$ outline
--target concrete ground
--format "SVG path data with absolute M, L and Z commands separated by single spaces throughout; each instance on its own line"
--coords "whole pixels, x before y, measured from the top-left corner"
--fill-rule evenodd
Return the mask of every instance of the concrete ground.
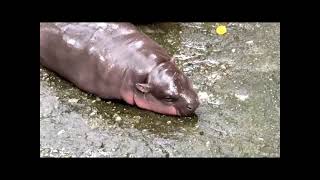
M 178 118 L 161 115 L 139 109 L 117 101 L 105 101 L 83 92 L 64 80 L 40 66 L 40 157 L 47 157 L 280 157 L 280 23 L 224 23 L 227 27 L 227 33 L 222 36 L 216 34 L 215 29 L 219 23 L 162 23 L 150 25 L 139 25 L 140 29 L 155 40 L 176 57 L 178 66 L 190 77 L 200 98 L 201 104 L 193 117 Z

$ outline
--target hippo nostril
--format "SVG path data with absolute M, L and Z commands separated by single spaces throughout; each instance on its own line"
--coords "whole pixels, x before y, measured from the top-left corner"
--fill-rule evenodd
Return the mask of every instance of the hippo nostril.
M 187 109 L 190 110 L 194 109 L 193 108 L 193 106 L 189 104 L 188 106 L 187 104 Z

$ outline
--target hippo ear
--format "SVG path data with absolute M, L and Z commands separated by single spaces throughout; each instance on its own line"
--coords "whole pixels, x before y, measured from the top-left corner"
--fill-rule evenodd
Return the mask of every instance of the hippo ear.
M 144 93 L 146 93 L 150 92 L 151 88 L 152 87 L 148 84 L 138 83 L 136 84 L 136 88 L 140 91 Z

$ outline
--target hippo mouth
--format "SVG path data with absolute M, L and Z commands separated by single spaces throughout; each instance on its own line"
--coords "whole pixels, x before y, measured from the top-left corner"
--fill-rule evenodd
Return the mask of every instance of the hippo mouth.
M 189 110 L 179 110 L 177 109 L 176 111 L 178 116 L 190 116 L 194 114 L 194 111 L 192 110 L 193 111 Z
M 155 112 L 160 114 L 176 116 L 180 116 L 180 112 L 172 105 L 168 106 L 154 100 L 156 98 L 148 98 L 148 99 L 144 97 L 139 97 L 135 95 L 134 96 L 134 104 L 136 104 L 139 108 Z

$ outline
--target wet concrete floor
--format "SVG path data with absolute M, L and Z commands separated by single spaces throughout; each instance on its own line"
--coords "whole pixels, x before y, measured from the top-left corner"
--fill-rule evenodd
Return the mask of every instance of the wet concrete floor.
M 171 55 L 175 57 L 178 67 L 186 73 L 192 81 L 200 99 L 201 103 L 194 116 L 181 118 L 162 115 L 147 111 L 116 101 L 106 101 L 81 91 L 55 74 L 40 66 L 40 157 L 47 157 L 280 157 L 280 23 L 159 23 L 159 24 L 139 25 L 139 29 L 148 35 L 169 51 Z M 214 31 L 218 25 L 226 25 L 227 33 L 221 36 Z

